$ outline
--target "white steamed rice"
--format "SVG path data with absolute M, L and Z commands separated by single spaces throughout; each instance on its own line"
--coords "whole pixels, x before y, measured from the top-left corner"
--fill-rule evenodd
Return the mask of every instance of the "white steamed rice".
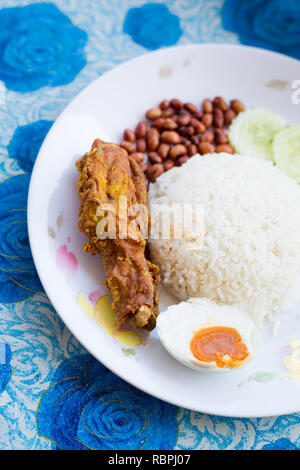
M 270 162 L 238 155 L 215 154 L 202 157 L 196 155 L 180 168 L 175 168 L 163 174 L 151 187 L 149 194 L 150 204 L 195 203 L 204 203 L 205 229 L 204 234 L 198 234 L 198 240 L 203 239 L 202 249 L 195 251 L 187 250 L 187 239 L 150 240 L 150 248 L 153 260 L 159 264 L 165 286 L 182 301 L 192 297 L 206 297 L 214 301 L 235 305 L 249 312 L 258 323 L 265 317 L 276 319 L 272 314 L 284 309 L 300 297 L 300 186 L 278 169 Z M 152 220 L 153 230 L 160 230 L 156 218 Z

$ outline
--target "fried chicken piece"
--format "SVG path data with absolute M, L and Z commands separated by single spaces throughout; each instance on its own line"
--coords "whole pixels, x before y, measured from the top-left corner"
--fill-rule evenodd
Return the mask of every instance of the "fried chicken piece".
M 145 255 L 146 242 L 143 234 L 145 218 L 149 228 L 150 218 L 147 210 L 143 217 L 131 216 L 127 238 L 123 239 L 121 221 L 123 221 L 121 213 L 120 197 L 127 203 L 127 209 L 133 208 L 135 204 L 141 204 L 147 208 L 147 192 L 143 174 L 137 163 L 129 156 L 125 150 L 114 144 L 106 143 L 96 139 L 93 144 L 90 152 L 86 154 L 76 162 L 76 166 L 80 173 L 78 180 L 78 192 L 81 203 L 79 213 L 78 228 L 88 236 L 90 241 L 84 245 L 84 251 L 94 254 L 100 254 L 107 277 L 106 286 L 112 294 L 113 303 L 112 307 L 116 311 L 118 320 L 122 324 L 126 323 L 136 328 L 151 330 L 155 327 L 158 313 L 158 298 L 157 285 L 159 281 L 158 267 L 150 262 Z M 105 219 L 103 214 L 108 215 L 109 211 L 116 222 L 115 239 L 108 238 L 100 239 L 97 224 Z M 108 209 L 99 216 L 97 210 L 100 206 Z

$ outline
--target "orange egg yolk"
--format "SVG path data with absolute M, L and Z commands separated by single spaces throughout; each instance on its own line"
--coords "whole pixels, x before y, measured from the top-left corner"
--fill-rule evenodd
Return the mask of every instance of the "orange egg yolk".
M 241 336 L 237 330 L 231 327 L 217 326 L 202 329 L 196 332 L 191 340 L 190 347 L 192 353 L 197 360 L 204 362 L 215 362 L 218 368 L 228 367 L 229 368 L 238 367 L 243 364 L 249 355 L 248 347 L 243 342 Z

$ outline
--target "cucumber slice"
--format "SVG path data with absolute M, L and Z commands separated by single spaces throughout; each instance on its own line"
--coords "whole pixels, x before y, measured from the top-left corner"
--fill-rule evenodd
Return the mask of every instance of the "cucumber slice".
M 272 160 L 273 155 L 272 142 L 275 135 L 281 128 L 287 125 L 286 120 L 277 114 L 267 110 L 256 108 L 254 108 L 241 113 L 233 120 L 229 130 L 228 137 L 231 144 L 235 149 L 237 153 L 251 157 L 261 158 L 267 160 Z
M 300 185 L 300 126 L 295 125 L 293 126 L 287 126 L 277 133 L 274 139 L 273 144 L 273 152 L 274 160 L 277 166 L 281 169 L 288 175 L 296 180 Z

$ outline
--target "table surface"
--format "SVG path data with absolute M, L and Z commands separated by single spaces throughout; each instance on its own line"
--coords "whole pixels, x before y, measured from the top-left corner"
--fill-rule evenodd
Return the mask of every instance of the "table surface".
M 258 419 L 232 419 L 198 413 L 174 407 L 146 395 L 140 405 L 156 411 L 147 423 L 147 440 L 139 440 L 141 417 L 131 403 L 129 392 L 117 393 L 120 380 L 92 358 L 71 334 L 55 312 L 43 290 L 35 271 L 28 242 L 26 219 L 26 205 L 30 172 L 41 144 L 54 120 L 75 95 L 89 83 L 114 65 L 159 47 L 202 42 L 244 43 L 276 50 L 300 58 L 300 20 L 298 0 L 288 2 L 282 11 L 280 0 L 228 0 L 224 2 L 219 0 L 173 0 L 145 4 L 145 0 L 54 0 L 50 3 L 24 0 L 0 0 L 0 227 L 0 449 L 7 449 L 210 449 L 300 449 L 300 414 Z M 104 403 L 99 398 L 108 379 L 115 389 Z M 284 40 L 295 37 L 298 30 L 298 40 Z M 84 411 L 86 422 L 81 419 Z

